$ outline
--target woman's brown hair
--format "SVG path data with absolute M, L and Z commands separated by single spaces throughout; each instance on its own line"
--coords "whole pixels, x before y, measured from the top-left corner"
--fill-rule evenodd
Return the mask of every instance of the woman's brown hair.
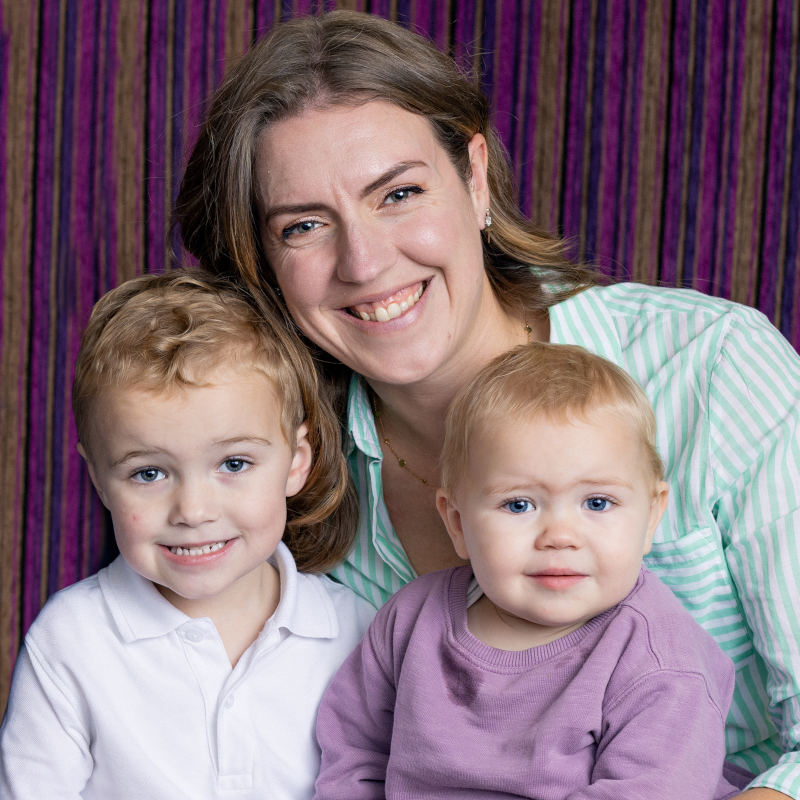
M 488 273 L 501 301 L 513 308 L 542 309 L 594 282 L 595 274 L 565 257 L 565 242 L 538 229 L 518 211 L 506 153 L 489 120 L 489 102 L 480 89 L 460 73 L 455 63 L 429 40 L 378 16 L 343 10 L 286 21 L 256 43 L 231 71 L 212 98 L 202 131 L 188 161 L 174 213 L 186 248 L 212 271 L 234 275 L 252 285 L 274 282 L 260 243 L 253 175 L 257 139 L 272 123 L 300 113 L 311 106 L 352 105 L 375 100 L 383 100 L 426 118 L 464 180 L 469 180 L 468 142 L 478 132 L 488 141 L 492 224 L 490 241 L 484 245 Z

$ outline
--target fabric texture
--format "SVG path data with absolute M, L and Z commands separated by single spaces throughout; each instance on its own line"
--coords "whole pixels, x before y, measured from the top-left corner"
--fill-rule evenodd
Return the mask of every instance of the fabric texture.
M 550 309 L 551 342 L 578 344 L 622 366 L 641 384 L 654 405 L 658 426 L 658 449 L 664 461 L 671 490 L 669 504 L 644 563 L 663 580 L 736 665 L 736 684 L 726 729 L 728 758 L 759 777 L 754 782 L 800 799 L 800 619 L 795 610 L 800 607 L 800 499 L 800 357 L 758 311 L 688 290 L 659 289 L 630 283 L 590 289 Z M 416 576 L 389 521 L 382 494 L 380 445 L 364 384 L 354 378 L 349 401 L 350 463 L 359 495 L 361 515 L 355 548 L 334 575 L 377 606 Z
M 279 607 L 233 669 L 212 620 L 189 618 L 163 598 L 151 582 L 134 572 L 121 557 L 97 574 L 52 596 L 29 631 L 16 666 L 7 714 L 0 732 L 0 795 L 7 800 L 78 800 L 170 800 L 208 798 L 275 798 L 289 800 L 310 797 L 320 757 L 313 731 L 319 699 L 332 675 L 357 642 L 375 612 L 346 588 L 324 577 L 298 573 L 288 549 L 281 542 L 272 560 L 280 571 L 281 591 Z
M 643 568 L 631 593 L 618 604 L 560 639 L 523 651 L 498 650 L 477 640 L 467 628 L 467 591 L 472 572 L 468 566 L 425 575 L 400 590 L 379 612 L 363 640 L 331 682 L 320 706 L 317 733 L 322 749 L 322 765 L 315 789 L 315 800 L 349 800 L 417 798 L 532 798 L 536 800 L 671 800 L 676 797 L 710 800 L 732 797 L 739 789 L 722 777 L 725 754 L 724 723 L 735 678 L 732 663 L 659 580 Z
M 760 308 L 796 348 L 800 343 L 800 5 L 794 0 L 256 0 L 88 0 L 55 2 L 0 0 L 0 410 L 0 647 L 0 709 L 2 713 L 17 650 L 47 596 L 107 565 L 115 555 L 110 521 L 96 498 L 77 451 L 69 397 L 75 355 L 92 306 L 102 293 L 142 271 L 160 271 L 173 261 L 188 261 L 169 220 L 184 167 L 210 94 L 251 42 L 288 18 L 345 6 L 389 18 L 428 35 L 479 81 L 490 98 L 494 123 L 509 154 L 522 209 L 539 226 L 574 239 L 579 254 L 616 279 L 689 286 Z

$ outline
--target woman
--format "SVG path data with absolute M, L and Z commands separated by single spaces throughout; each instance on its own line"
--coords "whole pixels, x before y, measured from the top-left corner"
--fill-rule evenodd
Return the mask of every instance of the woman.
M 358 544 L 335 575 L 377 605 L 413 576 L 458 563 L 434 506 L 444 413 L 452 397 L 490 358 L 530 338 L 580 344 L 622 365 L 644 386 L 656 409 L 673 498 L 648 562 L 737 664 L 737 686 L 727 731 L 730 760 L 760 776 L 741 796 L 751 800 L 800 797 L 800 630 L 794 609 L 800 606 L 797 583 L 799 512 L 793 487 L 800 485 L 800 358 L 762 316 L 751 309 L 683 290 L 661 290 L 629 284 L 601 286 L 591 271 L 566 262 L 563 244 L 530 226 L 513 203 L 509 168 L 488 119 L 488 102 L 431 43 L 385 20 L 349 11 L 286 22 L 249 52 L 218 90 L 184 176 L 176 213 L 186 245 L 205 265 L 263 290 L 306 336 L 340 395 L 349 431 L 349 462 L 359 492 L 361 514 Z

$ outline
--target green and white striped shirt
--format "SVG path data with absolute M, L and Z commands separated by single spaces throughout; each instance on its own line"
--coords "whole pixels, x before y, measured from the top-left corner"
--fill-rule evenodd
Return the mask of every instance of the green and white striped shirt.
M 630 283 L 592 288 L 550 309 L 551 342 L 580 344 L 622 366 L 641 383 L 654 405 L 659 427 L 658 444 L 671 486 L 670 502 L 645 563 L 665 582 L 735 663 L 737 679 L 726 731 L 729 760 L 759 775 L 753 785 L 770 787 L 800 800 L 800 405 L 800 357 L 759 311 L 689 290 L 660 289 Z M 354 377 L 349 395 L 349 464 L 357 486 L 361 510 L 357 541 L 346 562 L 334 571 L 335 577 L 377 606 L 415 576 L 391 523 L 382 497 L 381 450 L 365 386 Z

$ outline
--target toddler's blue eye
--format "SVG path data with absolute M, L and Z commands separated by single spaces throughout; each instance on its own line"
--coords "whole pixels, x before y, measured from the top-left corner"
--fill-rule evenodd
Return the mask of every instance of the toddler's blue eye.
M 590 497 L 585 502 L 586 508 L 591 511 L 605 511 L 610 507 L 611 503 L 607 498 L 601 497 Z
M 535 506 L 530 500 L 524 499 L 515 499 L 505 503 L 503 508 L 514 514 L 519 514 L 534 510 Z
M 221 468 L 223 472 L 236 473 L 240 472 L 246 469 L 248 465 L 248 462 L 241 458 L 229 458 L 222 462 Z
M 164 478 L 165 474 L 162 470 L 152 467 L 147 467 L 135 472 L 132 477 L 136 482 L 149 483 L 155 482 Z

